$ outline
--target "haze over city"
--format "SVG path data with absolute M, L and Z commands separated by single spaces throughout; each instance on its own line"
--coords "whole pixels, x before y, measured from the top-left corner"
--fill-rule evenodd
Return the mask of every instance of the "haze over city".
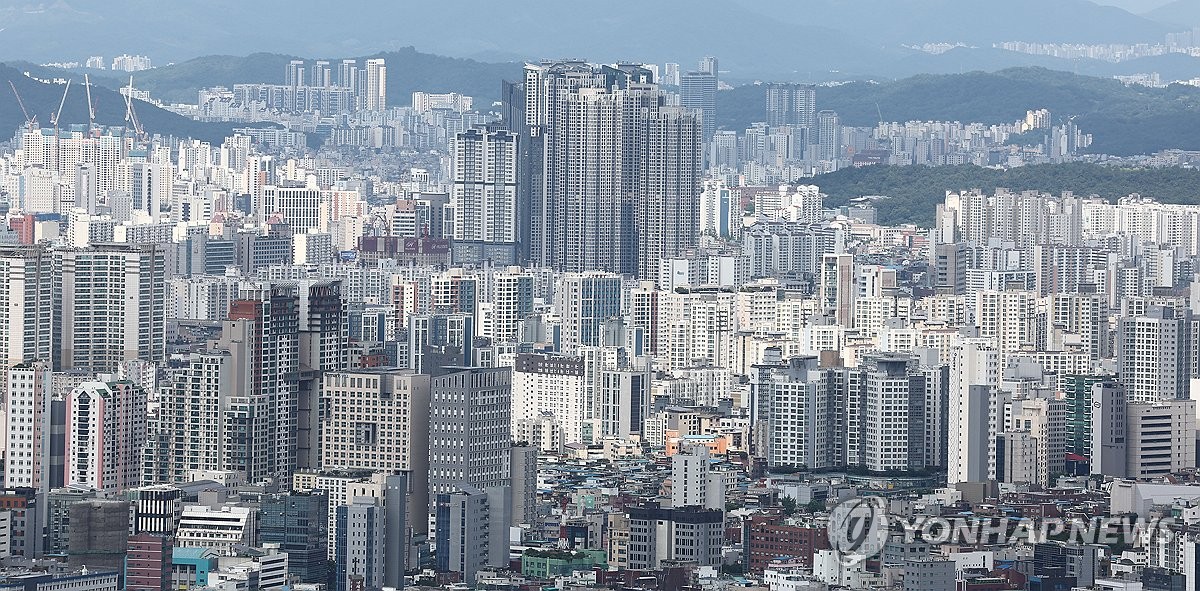
M 647 2 L 416 2 L 0 0 L 0 591 L 376 591 L 410 589 L 533 591 L 1180 591 L 1198 588 L 1200 409 L 1200 4 L 1193 0 L 712 0 Z

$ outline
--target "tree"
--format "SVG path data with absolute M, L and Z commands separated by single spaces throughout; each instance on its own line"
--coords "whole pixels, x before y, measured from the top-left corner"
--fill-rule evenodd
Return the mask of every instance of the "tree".
M 788 496 L 784 496 L 781 500 L 781 502 L 784 514 L 790 516 L 796 513 L 797 509 L 797 502 L 795 498 Z

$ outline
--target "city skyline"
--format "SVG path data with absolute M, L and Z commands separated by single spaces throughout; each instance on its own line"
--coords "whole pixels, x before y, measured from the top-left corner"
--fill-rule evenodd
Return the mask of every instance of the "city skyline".
M 0 5 L 0 42 L 41 59 L 12 69 L 0 121 L 0 584 L 25 591 L 399 591 L 403 589 L 617 591 L 1182 591 L 1200 586 L 1200 224 L 1200 22 L 1187 26 L 1187 4 L 1156 0 L 1020 2 L 712 2 L 626 6 L 467 3 L 405 8 L 293 3 L 263 23 L 239 4 L 94 6 L 72 0 L 37 9 Z M 510 55 L 493 62 L 437 56 L 394 45 L 398 37 L 449 54 Z M 130 47 L 116 48 L 78 20 L 106 30 L 119 17 Z M 1071 60 L 1084 74 L 1034 67 L 993 71 L 1008 63 L 1061 65 Z M 957 59 L 989 71 L 935 75 Z M 229 51 L 174 64 L 216 44 Z

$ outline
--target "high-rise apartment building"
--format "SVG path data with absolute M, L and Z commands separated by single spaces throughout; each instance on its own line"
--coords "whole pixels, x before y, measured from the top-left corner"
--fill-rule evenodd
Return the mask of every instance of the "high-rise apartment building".
M 534 302 L 534 278 L 533 274 L 518 267 L 510 267 L 495 274 L 493 278 L 492 316 L 488 335 L 496 342 L 515 342 L 519 336 L 521 322 L 532 315 Z
M 176 435 L 171 438 L 152 437 L 156 443 L 148 452 L 168 467 L 157 474 L 177 482 L 186 481 L 189 470 L 223 470 L 243 472 L 249 481 L 256 482 L 266 478 L 288 478 L 296 468 L 298 452 L 300 329 L 301 305 L 297 285 L 283 284 L 246 289 L 231 305 L 229 319 L 223 323 L 221 336 L 210 350 L 192 354 L 172 387 L 165 392 L 157 428 Z
M 794 357 L 788 360 L 787 366 L 769 371 L 769 381 L 761 387 L 765 400 L 759 402 L 769 407 L 766 457 L 770 466 L 803 466 L 813 470 L 842 464 L 842 442 L 844 431 L 840 432 L 837 426 L 839 422 L 837 396 L 839 390 L 837 376 L 834 372 L 819 368 L 816 357 Z
M 10 246 L 0 249 L 0 278 L 6 287 L 0 294 L 0 361 L 10 365 L 22 362 L 43 361 L 53 361 L 54 310 L 53 306 L 54 276 L 54 260 L 51 252 L 41 246 L 21 247 Z
M 537 264 L 563 271 L 599 270 L 630 274 L 656 271 L 658 258 L 675 255 L 679 245 L 693 245 L 697 238 L 701 159 L 700 124 L 694 112 L 667 106 L 667 96 L 654 85 L 652 71 L 640 65 L 601 66 L 580 62 L 557 62 L 525 66 L 524 93 L 513 92 L 508 101 L 524 100 L 523 106 L 511 105 L 509 110 L 524 117 L 522 128 L 531 135 L 529 145 L 538 147 L 529 154 L 538 181 L 529 186 L 531 226 L 531 259 Z
M 512 432 L 515 440 L 529 442 L 535 439 L 525 431 L 543 417 L 548 417 L 562 429 L 562 444 L 575 444 L 584 442 L 585 421 L 589 421 L 593 415 L 593 405 L 585 390 L 585 361 L 580 357 L 531 353 L 521 353 L 516 356 L 512 377 L 512 410 L 511 414 Z M 590 436 L 586 442 L 591 443 Z
M 146 440 L 147 391 L 129 381 L 95 381 L 82 384 L 73 389 L 66 399 L 66 481 L 68 485 L 87 486 L 101 491 L 118 492 L 141 485 L 143 450 Z
M 841 126 L 839 116 L 835 111 L 823 110 L 816 113 L 816 123 L 817 139 L 813 143 L 817 144 L 816 160 L 830 161 L 837 160 L 841 154 Z
M 489 130 L 476 128 L 459 133 L 453 145 L 453 159 L 451 204 L 454 210 L 453 237 L 456 242 L 474 242 L 511 245 L 519 240 L 518 224 L 527 222 L 518 218 L 517 201 L 517 176 L 518 134 L 505 130 Z
M 54 295 L 56 323 L 61 333 L 58 349 L 58 368 L 78 370 L 90 373 L 114 373 L 121 362 L 136 359 L 159 361 L 165 357 L 165 250 L 163 246 L 152 244 L 104 244 L 81 249 L 66 249 L 55 253 L 56 265 L 60 270 Z
M 365 78 L 366 82 L 365 101 L 365 108 L 370 111 L 380 111 L 386 109 L 387 99 L 387 70 L 384 59 L 379 58 L 365 60 L 366 69 Z
M 4 398 L 6 460 L 4 474 L 4 487 L 9 488 L 25 487 L 37 490 L 48 490 L 51 480 L 50 470 L 52 399 L 52 373 L 47 362 L 14 365 L 6 371 L 6 394 Z
M 562 329 L 562 350 L 568 353 L 581 346 L 603 346 L 604 325 L 608 322 L 622 317 L 622 278 L 615 274 L 593 271 L 581 273 L 568 273 L 560 276 L 555 291 L 555 307 L 561 319 Z
M 1119 383 L 1124 384 L 1129 402 L 1154 403 L 1189 398 L 1191 341 L 1191 333 L 1188 327 L 1190 314 L 1180 317 L 1174 308 L 1167 306 L 1152 306 L 1142 315 L 1119 316 L 1117 323 L 1116 348 Z
M 803 141 L 806 145 L 812 143 L 815 138 L 816 110 L 816 93 L 814 88 L 806 85 L 779 83 L 767 85 L 766 103 L 767 115 L 767 126 L 774 127 L 789 125 L 801 130 L 804 135 Z
M 711 455 L 707 447 L 701 444 L 684 444 L 678 452 L 671 456 L 671 507 L 677 508 L 694 507 L 723 510 L 725 506 L 725 482 L 723 473 L 711 471 Z

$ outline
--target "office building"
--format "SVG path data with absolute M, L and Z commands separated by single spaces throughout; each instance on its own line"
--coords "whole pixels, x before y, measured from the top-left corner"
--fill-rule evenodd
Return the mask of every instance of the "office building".
M 1087 456 L 1090 460 L 1090 470 L 1092 474 L 1122 477 L 1128 473 L 1127 463 L 1129 456 L 1127 411 L 1129 407 L 1124 386 L 1113 382 L 1103 382 L 1093 385 L 1088 398 L 1091 407 L 1090 420 L 1090 452 Z
M 720 565 L 723 534 L 724 510 L 704 509 L 698 507 L 678 508 L 649 507 L 631 507 L 627 510 L 629 521 L 628 561 L 630 569 L 657 569 L 666 561 L 683 561 L 694 562 L 701 566 Z
M 508 459 L 512 443 L 510 434 L 511 424 L 512 372 L 510 368 L 452 368 L 446 368 L 430 379 L 429 428 L 429 476 L 430 494 L 454 492 L 462 484 L 469 484 L 483 490 L 493 487 L 503 487 L 509 484 Z
M 99 492 L 89 487 L 64 487 L 49 491 L 46 495 L 46 529 L 45 552 L 50 555 L 67 555 L 70 526 L 70 508 L 76 503 L 96 498 Z M 4 542 L 8 542 L 6 534 Z
M 464 582 L 473 582 L 479 571 L 490 563 L 489 549 L 492 532 L 488 531 L 491 522 L 489 496 L 480 489 L 469 485 L 452 492 L 438 493 L 434 500 L 435 519 L 437 524 L 436 545 L 437 571 L 442 572 L 452 572 L 460 574 Z
M 259 213 L 264 219 L 269 216 L 278 215 L 291 229 L 296 234 L 303 234 L 320 229 L 320 213 L 323 201 L 323 193 L 317 186 L 300 184 L 297 186 L 280 186 L 270 185 L 262 187 L 262 201 Z
M 335 567 L 336 571 L 335 587 L 337 591 L 351 591 L 359 589 L 378 590 L 384 587 L 386 522 L 383 507 L 378 504 L 378 500 L 370 497 L 356 497 L 347 505 L 337 506 L 336 511 Z
M 324 471 L 371 470 L 391 473 L 404 472 L 411 474 L 413 489 L 412 502 L 419 512 L 410 516 L 409 521 L 418 526 L 425 523 L 430 455 L 430 417 L 431 379 L 429 375 L 390 369 L 371 369 L 324 374 L 321 390 L 325 419 L 320 430 L 322 434 L 320 467 Z
M 680 81 L 680 104 L 684 107 L 701 113 L 702 133 L 703 141 L 707 142 L 712 139 L 716 128 L 716 96 L 718 88 L 718 77 L 715 72 L 698 71 L 682 74 Z
M 143 533 L 130 535 L 128 539 L 125 567 L 125 591 L 168 591 L 172 588 L 173 556 L 173 538 L 167 535 Z
M 328 493 L 321 491 L 267 495 L 262 498 L 259 539 L 262 544 L 278 544 L 280 549 L 288 555 L 288 573 L 304 583 L 324 583 L 328 578 L 327 545 L 328 539 L 327 516 L 329 502 Z
M 1126 477 L 1138 479 L 1150 479 L 1176 473 L 1196 467 L 1196 402 L 1192 400 L 1165 400 L 1155 403 L 1130 402 L 1126 408 Z
M 256 545 L 258 508 L 227 503 L 214 508 L 206 505 L 189 505 L 184 507 L 176 533 L 176 545 L 182 547 L 212 548 L 218 555 L 233 555 L 236 547 Z

